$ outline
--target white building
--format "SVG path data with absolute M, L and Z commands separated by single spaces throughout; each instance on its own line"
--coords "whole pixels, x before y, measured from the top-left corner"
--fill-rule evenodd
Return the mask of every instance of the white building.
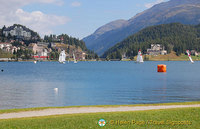
M 40 53 L 39 54 L 40 56 L 44 56 L 47 57 L 48 56 L 48 52 L 47 49 L 42 49 L 44 50 Z
M 3 30 L 3 34 L 7 37 L 10 33 L 11 36 L 16 36 L 18 38 L 29 38 L 30 39 L 31 38 L 31 34 L 30 30 L 23 26 L 18 25 L 14 25 L 12 26 L 7 28 Z
M 0 49 L 3 49 L 5 47 L 11 47 L 13 45 L 9 43 L 0 43 Z
M 151 48 L 149 49 L 147 49 L 147 54 L 150 55 L 161 55 L 159 54 L 163 55 L 166 55 L 167 53 L 167 52 L 164 47 L 165 46 L 163 46 L 159 44 L 151 44 Z
M 10 51 L 13 55 L 13 53 L 18 51 L 19 49 L 20 51 L 20 47 L 12 46 L 11 48 L 10 46 Z

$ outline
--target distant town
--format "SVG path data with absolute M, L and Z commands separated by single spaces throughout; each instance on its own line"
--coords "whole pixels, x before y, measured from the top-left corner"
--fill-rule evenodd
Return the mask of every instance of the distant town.
M 14 60 L 20 61 L 21 60 L 38 60 L 42 61 L 51 60 L 57 60 L 61 51 L 64 50 L 66 51 L 66 56 L 68 59 L 72 58 L 73 52 L 75 55 L 77 60 L 79 60 L 94 59 L 98 57 L 97 55 L 87 49 L 84 42 L 78 39 L 71 37 L 67 36 L 69 35 L 64 34 L 57 36 L 56 35 L 44 36 L 44 39 L 41 39 L 39 35 L 35 32 L 29 29 L 24 26 L 16 24 L 12 25 L 14 26 L 6 27 L 4 26 L 1 31 L 0 44 L 0 59 L 1 61 Z

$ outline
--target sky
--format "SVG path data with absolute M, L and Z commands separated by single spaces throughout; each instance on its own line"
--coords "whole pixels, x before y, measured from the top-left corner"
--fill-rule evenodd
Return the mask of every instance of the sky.
M 5 24 L 7 28 L 9 26 L 16 24 L 21 24 L 39 33 L 42 37 L 45 35 L 54 34 L 58 35 L 63 33 L 81 39 L 93 33 L 97 29 L 103 25 L 115 20 L 122 19 L 128 20 L 135 15 L 151 7 L 156 4 L 167 1 L 168 0 L 0 0 L 0 25 L 1 29 Z

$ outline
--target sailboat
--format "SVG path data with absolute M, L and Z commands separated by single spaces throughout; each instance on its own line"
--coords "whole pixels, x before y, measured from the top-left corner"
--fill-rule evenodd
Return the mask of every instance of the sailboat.
M 195 63 L 194 62 L 191 57 L 189 50 L 187 50 L 186 53 L 187 53 L 189 58 L 191 62 L 191 63 Z
M 59 62 L 65 64 L 65 59 L 66 57 L 65 50 L 61 51 L 61 53 L 59 55 Z
M 143 63 L 144 62 L 143 59 L 142 54 L 140 49 L 138 52 L 136 63 Z
M 73 52 L 74 63 L 77 63 L 77 61 L 74 53 Z

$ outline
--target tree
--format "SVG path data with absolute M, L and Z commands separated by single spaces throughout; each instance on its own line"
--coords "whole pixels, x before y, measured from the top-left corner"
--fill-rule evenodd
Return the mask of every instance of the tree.
M 170 23 L 172 24 L 167 24 L 149 27 L 146 28 L 142 30 L 135 34 L 128 37 L 121 42 L 112 47 L 108 50 L 102 55 L 103 58 L 108 57 L 114 58 L 119 57 L 119 52 L 127 52 L 127 56 L 131 57 L 137 55 L 138 50 L 141 49 L 143 53 L 145 53 L 147 49 L 148 48 L 149 48 L 151 44 L 159 44 L 163 45 L 168 52 L 169 53 L 173 50 L 178 55 L 185 52 L 186 49 L 200 51 L 200 25 L 195 26 L 191 25 L 185 25 L 178 23 Z
M 95 59 L 99 59 L 98 55 L 96 53 L 95 55 Z
M 0 36 L 5 37 L 5 34 L 4 36 L 3 32 L 6 28 L 5 24 L 1 30 L 1 32 Z
M 31 51 L 33 50 L 26 49 L 22 52 L 24 53 L 24 57 L 22 58 L 27 59 L 32 59 L 33 52 Z
M 55 52 L 51 52 L 50 55 L 50 59 L 51 59 L 55 60 L 56 58 Z
M 121 61 L 122 57 L 121 52 L 118 50 L 117 49 L 116 55 L 116 59 L 120 59 Z

